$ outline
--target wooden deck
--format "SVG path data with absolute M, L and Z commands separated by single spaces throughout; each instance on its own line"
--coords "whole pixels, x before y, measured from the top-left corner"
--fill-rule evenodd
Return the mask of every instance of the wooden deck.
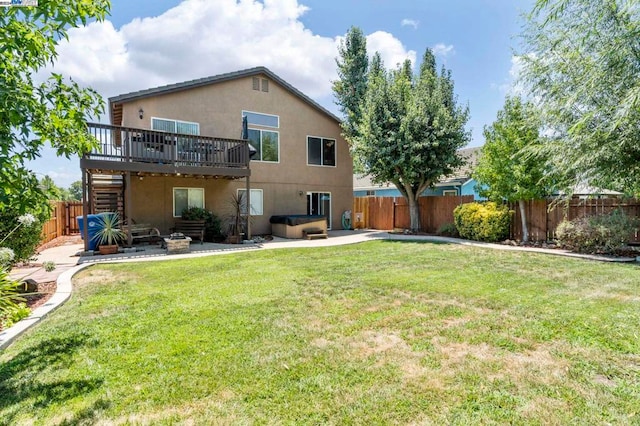
M 250 176 L 250 146 L 247 140 L 220 138 L 196 135 L 189 135 L 156 131 L 147 129 L 132 128 L 93 123 L 88 123 L 88 132 L 98 141 L 98 147 L 81 158 L 80 165 L 82 169 L 100 173 L 113 173 L 132 172 L 158 174 L 209 176 L 233 179 Z

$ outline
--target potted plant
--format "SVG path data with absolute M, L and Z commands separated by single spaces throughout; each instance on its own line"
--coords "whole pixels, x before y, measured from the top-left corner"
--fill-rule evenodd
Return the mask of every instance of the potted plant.
M 101 214 L 98 220 L 98 229 L 93 237 L 97 242 L 100 254 L 115 254 L 118 250 L 118 242 L 122 241 L 126 238 L 126 234 L 120 229 L 120 216 L 116 213 Z
M 237 244 L 241 243 L 244 236 L 245 224 L 246 218 L 242 216 L 245 216 L 242 211 L 246 209 L 246 203 L 244 193 L 241 192 L 233 194 L 229 203 L 229 206 L 231 210 L 230 214 L 227 219 L 228 223 L 228 231 L 227 242 L 233 244 Z

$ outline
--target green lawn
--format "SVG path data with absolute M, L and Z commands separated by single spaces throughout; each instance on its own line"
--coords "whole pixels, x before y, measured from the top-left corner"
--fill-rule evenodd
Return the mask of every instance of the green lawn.
M 333 248 L 254 251 L 198 259 L 95 266 L 76 276 L 73 299 L 0 355 L 0 424 L 384 424 L 479 424 L 504 423 L 531 424 L 640 424 L 640 268 L 634 265 L 607 264 L 559 257 L 439 244 L 379 241 Z

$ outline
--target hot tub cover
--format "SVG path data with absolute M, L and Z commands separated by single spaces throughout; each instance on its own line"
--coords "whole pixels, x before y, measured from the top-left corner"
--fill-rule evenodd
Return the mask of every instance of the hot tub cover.
M 321 220 L 326 220 L 326 217 L 322 215 L 275 215 L 270 217 L 270 223 L 275 224 L 285 224 L 289 226 L 294 226 L 304 224 Z

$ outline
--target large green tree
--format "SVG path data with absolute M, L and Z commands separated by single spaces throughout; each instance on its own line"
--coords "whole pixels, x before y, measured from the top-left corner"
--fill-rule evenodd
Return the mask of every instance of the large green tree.
M 39 0 L 37 7 L 0 7 L 0 210 L 10 206 L 15 211 L 22 213 L 28 210 L 44 210 L 48 208 L 47 195 L 41 188 L 35 175 L 27 166 L 27 162 L 38 157 L 46 145 L 52 146 L 61 157 L 79 154 L 91 149 L 95 143 L 86 130 L 86 120 L 103 112 L 103 101 L 95 91 L 82 87 L 61 75 L 53 73 L 42 82 L 37 81 L 35 75 L 56 60 L 56 48 L 61 40 L 66 40 L 68 29 L 86 24 L 91 20 L 103 20 L 111 6 L 109 0 Z
M 545 121 L 555 140 L 547 145 L 553 156 L 554 163 L 561 179 L 560 184 L 566 188 L 582 183 L 606 186 L 636 194 L 640 193 L 640 0 L 538 0 L 532 13 L 528 15 L 523 37 L 524 81 L 530 86 L 532 98 L 543 108 Z
M 67 190 L 69 194 L 69 200 L 74 201 L 81 201 L 82 199 L 82 181 L 78 180 L 71 183 L 71 184 Z
M 409 202 L 411 230 L 417 232 L 420 228 L 418 196 L 442 177 L 451 173 L 464 162 L 456 152 L 470 140 L 470 134 L 464 129 L 469 115 L 468 108 L 458 106 L 450 71 L 443 69 L 438 73 L 435 58 L 431 50 L 427 49 L 423 57 L 419 73 L 414 76 L 411 62 L 407 60 L 398 69 L 389 71 L 385 69 L 379 55 L 375 54 L 370 67 L 366 92 L 361 108 L 361 120 L 357 125 L 356 135 L 350 141 L 355 164 L 357 169 L 371 176 L 373 183 L 392 182 Z
M 359 124 L 361 120 L 361 105 L 366 93 L 368 69 L 369 64 L 366 47 L 366 38 L 361 29 L 352 26 L 339 47 L 339 56 L 336 60 L 339 79 L 333 82 L 333 89 L 338 106 L 346 119 L 342 121 L 342 127 L 347 140 L 354 138 L 357 134 Z
M 39 185 L 41 190 L 47 195 L 47 200 L 64 200 L 66 195 L 66 190 L 57 186 L 51 177 L 46 174 L 40 181 Z
M 498 112 L 496 121 L 484 129 L 485 143 L 473 176 L 477 181 L 480 194 L 494 201 L 503 201 L 518 202 L 521 215 L 523 234 L 522 238 L 525 242 L 529 240 L 529 236 L 525 205 L 526 201 L 545 197 L 548 193 L 544 181 L 548 177 L 546 160 L 540 156 L 539 149 L 543 140 L 540 134 L 541 124 L 536 106 L 529 102 L 523 102 L 521 97 L 506 97 L 504 108 Z

